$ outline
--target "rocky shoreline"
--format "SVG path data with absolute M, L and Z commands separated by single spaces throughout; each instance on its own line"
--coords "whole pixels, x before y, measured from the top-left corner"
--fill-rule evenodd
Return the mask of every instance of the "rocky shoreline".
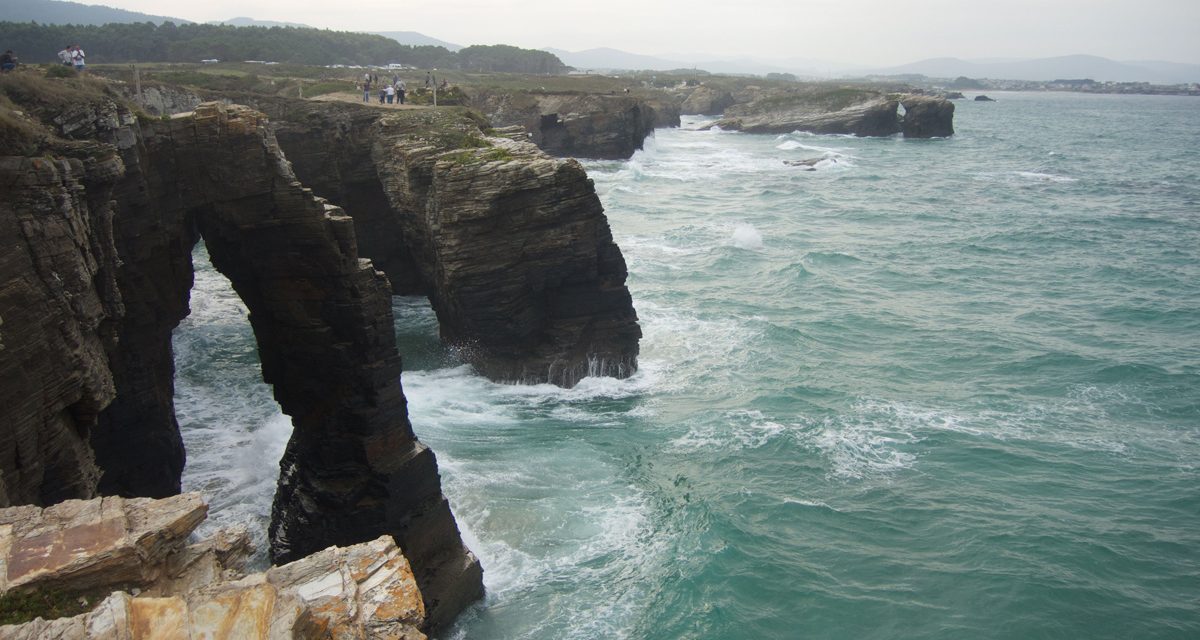
M 409 561 L 388 536 L 350 546 L 327 548 L 297 561 L 250 574 L 243 567 L 251 551 L 246 530 L 222 530 L 203 540 L 189 542 L 189 537 L 206 516 L 207 506 L 198 494 L 190 493 L 157 500 L 113 497 L 66 501 L 45 509 L 29 506 L 0 509 L 0 607 L 6 616 L 28 618 L 25 622 L 0 626 L 0 640 L 38 640 L 46 638 L 109 640 L 145 638 L 366 638 L 425 639 L 426 610 Z M 75 616 L 54 617 L 35 606 L 15 609 L 21 595 L 37 591 L 53 592 L 83 610 Z
M 0 262 L 0 423 L 0 505 L 45 505 L 103 495 L 167 497 L 178 493 L 185 456 L 174 415 L 170 332 L 188 312 L 192 247 L 202 238 L 216 267 L 248 306 L 265 377 L 295 428 L 283 457 L 269 534 L 273 562 L 288 563 L 324 550 L 390 535 L 409 557 L 424 606 L 423 628 L 439 629 L 482 594 L 481 566 L 462 541 L 441 487 L 435 455 L 417 439 L 408 420 L 389 300 L 395 291 L 430 296 L 447 342 L 463 346 L 468 361 L 497 380 L 572 385 L 585 375 L 627 376 L 635 371 L 640 330 L 628 291 L 625 265 L 592 185 L 577 161 L 550 158 L 519 134 L 507 137 L 461 109 L 384 113 L 351 105 L 262 101 L 278 120 L 246 107 L 209 102 L 168 118 L 141 117 L 100 82 L 79 79 L 79 93 L 14 111 L 22 127 L 2 133 L 20 138 L 26 154 L 0 158 L 0 226 L 16 246 Z M 348 203 L 345 210 L 317 194 Z

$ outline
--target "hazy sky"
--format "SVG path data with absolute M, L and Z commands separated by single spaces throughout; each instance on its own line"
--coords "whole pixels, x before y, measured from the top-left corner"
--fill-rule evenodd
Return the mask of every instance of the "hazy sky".
M 643 54 L 694 53 L 779 59 L 804 58 L 877 66 L 901 64 L 931 57 L 990 58 L 1025 58 L 1085 53 L 1121 60 L 1157 59 L 1200 64 L 1200 0 L 728 0 L 723 2 L 658 0 L 271 0 L 85 0 L 91 3 L 198 21 L 220 20 L 240 16 L 301 23 L 324 28 L 363 31 L 414 31 L 462 45 L 503 43 L 532 48 L 555 47 L 574 51 L 605 46 Z

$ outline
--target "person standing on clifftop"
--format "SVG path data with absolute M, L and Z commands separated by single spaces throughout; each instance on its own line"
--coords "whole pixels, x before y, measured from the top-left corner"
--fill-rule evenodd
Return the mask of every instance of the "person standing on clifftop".
M 76 71 L 82 73 L 85 67 L 85 53 L 79 45 L 75 45 L 72 54 L 72 61 Z
M 386 100 L 387 104 L 391 104 L 394 102 L 395 90 L 394 86 L 388 85 L 385 90 L 387 95 L 386 96 Z
M 404 79 L 399 79 L 397 85 L 398 103 L 402 105 L 405 104 L 406 86 Z
M 362 84 L 363 96 L 363 102 L 369 103 L 370 99 L 370 84 L 369 80 L 365 80 Z
M 433 82 L 432 76 L 431 72 L 427 72 L 427 74 L 425 80 L 425 88 L 430 88 Z
M 7 73 L 15 69 L 18 60 L 11 49 L 5 51 L 0 57 L 0 72 Z
M 72 45 L 67 45 L 61 50 L 57 54 L 61 64 L 68 67 L 73 66 L 72 55 Z

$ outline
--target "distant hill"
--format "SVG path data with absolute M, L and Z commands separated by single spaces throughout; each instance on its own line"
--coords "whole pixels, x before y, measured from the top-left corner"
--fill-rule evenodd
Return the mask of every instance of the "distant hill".
M 211 21 L 206 24 L 213 24 L 243 27 L 248 26 L 275 27 L 312 28 L 311 26 L 300 23 L 296 23 L 265 20 L 259 20 L 248 17 L 237 17 L 222 21 Z
M 611 48 L 598 48 L 575 52 L 547 47 L 541 50 L 556 54 L 564 63 L 581 70 L 650 70 L 661 71 L 694 68 L 712 73 L 735 74 L 791 73 L 804 77 L 817 77 L 829 75 L 829 71 L 821 71 L 820 67 L 831 67 L 830 63 L 808 60 L 798 60 L 771 61 L 745 57 L 724 59 L 708 54 L 672 54 L 664 56 L 653 56 L 633 53 Z
M 945 79 L 959 77 L 1041 81 L 1090 78 L 1099 81 L 1172 83 L 1200 82 L 1200 65 L 1193 65 L 1156 61 L 1138 62 L 1118 62 L 1102 57 L 1086 55 L 1073 55 L 1020 61 L 975 62 L 952 58 L 935 58 L 898 66 L 868 71 L 864 74 L 891 75 L 917 74 Z
M 464 48 L 463 46 L 441 40 L 413 31 L 388 31 L 386 32 L 373 32 L 374 34 L 383 36 L 395 40 L 401 44 L 413 46 L 438 46 L 443 47 L 450 51 L 458 51 Z
M 179 24 L 190 24 L 190 21 L 178 18 L 154 15 L 102 6 L 55 0 L 0 0 L 0 19 L 12 22 L 37 22 L 41 24 L 65 24 L 98 25 L 112 23 L 125 23 L 152 22 L 158 24 L 169 21 Z

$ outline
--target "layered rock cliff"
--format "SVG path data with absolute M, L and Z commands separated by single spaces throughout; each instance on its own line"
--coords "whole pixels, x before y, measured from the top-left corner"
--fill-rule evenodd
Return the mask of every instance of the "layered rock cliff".
M 626 283 L 627 269 L 592 184 L 577 161 L 550 158 L 519 136 L 488 135 L 469 112 L 452 110 L 393 112 L 354 105 L 261 101 L 257 105 L 272 114 L 278 138 L 299 177 L 318 194 L 340 203 L 354 220 L 363 253 L 384 269 L 397 293 L 427 295 L 437 315 L 442 338 L 482 373 L 496 380 L 571 386 L 587 375 L 626 377 L 636 371 L 640 330 Z
M 822 134 L 844 134 L 864 137 L 885 136 L 901 133 L 906 137 L 925 138 L 953 135 L 953 103 L 943 98 L 913 95 L 895 96 L 868 89 L 846 88 L 816 88 L 799 91 L 764 93 L 751 102 L 735 105 L 726 109 L 724 117 L 715 124 L 723 129 L 757 133 L 779 134 L 800 131 Z M 898 113 L 903 103 L 906 112 Z
M 495 127 L 521 126 L 529 133 L 532 141 L 546 152 L 556 156 L 607 159 L 626 159 L 643 147 L 645 138 L 657 127 L 679 126 L 679 110 L 667 102 L 652 103 L 633 96 L 578 93 L 490 92 L 475 92 L 470 105 L 485 114 Z
M 260 113 L 211 103 L 170 121 L 140 120 L 105 95 L 74 95 L 66 103 L 32 108 L 48 131 L 38 155 L 0 158 L 0 222 L 11 245 L 0 260 L 0 378 L 4 395 L 0 413 L 0 503 L 48 504 L 69 497 L 90 497 L 100 491 L 131 495 L 164 495 L 177 492 L 184 457 L 173 413 L 170 332 L 187 312 L 191 248 L 202 235 L 213 259 L 249 307 L 266 380 L 296 427 L 282 462 L 271 527 L 272 556 L 283 562 L 335 544 L 348 544 L 390 533 L 412 558 L 432 626 L 444 623 L 481 593 L 480 567 L 461 541 L 440 486 L 434 455 L 415 438 L 406 414 L 386 278 L 358 254 L 353 223 L 340 209 L 316 197 L 297 180 Z

